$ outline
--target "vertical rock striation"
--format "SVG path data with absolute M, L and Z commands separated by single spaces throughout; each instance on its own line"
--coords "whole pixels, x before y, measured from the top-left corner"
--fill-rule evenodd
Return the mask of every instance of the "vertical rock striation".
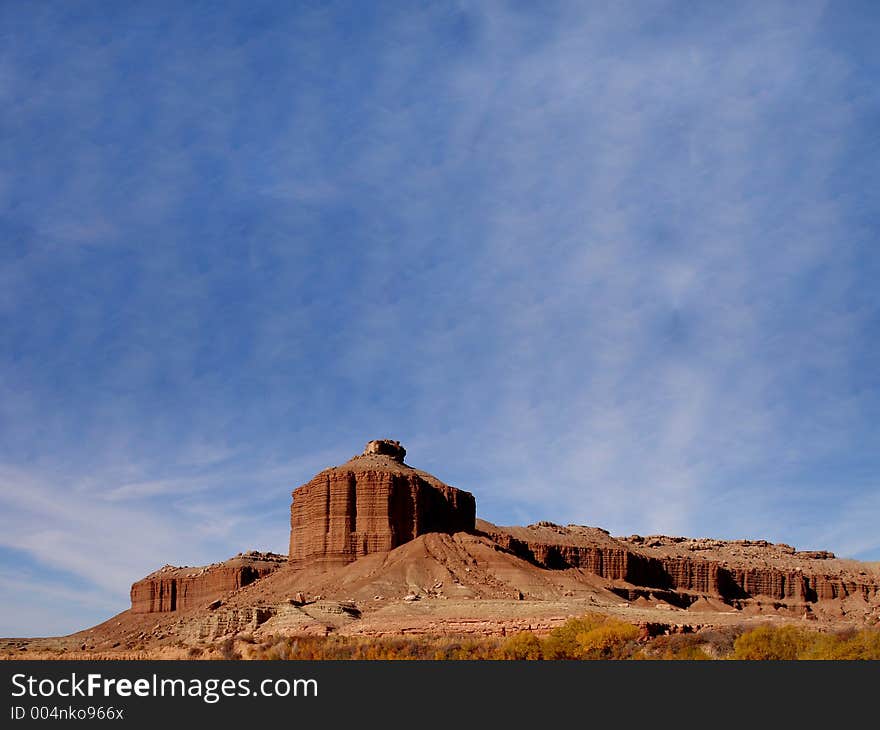
M 324 470 L 292 493 L 290 549 L 289 558 L 292 563 L 339 564 L 350 562 L 366 554 L 390 550 L 422 534 L 433 532 L 450 533 L 473 530 L 475 522 L 475 501 L 473 495 L 445 484 L 431 475 L 406 465 L 403 460 L 407 451 L 396 441 L 378 440 L 368 443 L 363 453 L 340 466 Z
M 834 555 L 825 551 L 796 552 L 790 548 L 761 541 L 691 540 L 658 536 L 649 542 L 640 537 L 614 538 L 601 529 L 576 526 L 564 527 L 550 523 L 539 523 L 526 527 L 499 527 L 480 520 L 478 530 L 506 550 L 542 568 L 553 569 L 576 568 L 603 578 L 636 586 L 718 597 L 727 602 L 758 597 L 807 603 L 855 596 L 865 600 L 874 600 L 880 593 L 880 586 L 868 576 L 844 572 L 839 565 L 835 571 L 821 569 Z
M 133 584 L 130 592 L 132 613 L 144 613 L 182 611 L 194 608 L 203 608 L 210 602 L 247 585 L 272 572 L 284 563 L 284 556 L 253 551 L 210 566 L 190 568 L 167 565 Z

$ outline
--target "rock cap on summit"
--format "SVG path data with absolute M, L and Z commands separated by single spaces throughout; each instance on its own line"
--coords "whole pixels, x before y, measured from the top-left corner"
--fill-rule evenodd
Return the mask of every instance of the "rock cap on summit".
M 402 463 L 406 455 L 406 450 L 399 441 L 388 439 L 378 439 L 369 441 L 366 445 L 363 454 L 364 456 L 373 455 L 385 455 L 389 456 L 396 461 Z

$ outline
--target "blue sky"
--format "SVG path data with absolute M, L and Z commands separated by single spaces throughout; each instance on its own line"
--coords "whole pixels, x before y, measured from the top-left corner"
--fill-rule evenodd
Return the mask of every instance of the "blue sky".
M 505 525 L 550 520 L 602 526 L 615 533 L 765 538 L 880 561 L 880 249 L 877 244 L 880 180 L 880 11 L 875 3 L 490 3 L 262 3 L 4 2 L 0 11 L 0 635 L 44 635 L 82 629 L 126 607 L 129 583 L 165 563 L 200 565 L 252 548 L 286 551 L 289 491 L 324 466 L 344 461 L 377 436 L 403 440 L 412 463 L 476 494 L 480 516 Z

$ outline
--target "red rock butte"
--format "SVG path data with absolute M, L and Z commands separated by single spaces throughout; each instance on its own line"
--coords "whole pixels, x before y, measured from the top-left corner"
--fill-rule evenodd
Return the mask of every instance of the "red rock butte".
M 37 650 L 40 646 L 111 650 L 210 641 L 242 632 L 258 637 L 318 635 L 336 632 L 353 635 L 421 634 L 504 634 L 525 630 L 546 631 L 583 612 L 599 612 L 636 622 L 647 631 L 682 631 L 762 620 L 789 622 L 816 621 L 823 629 L 880 625 L 880 564 L 843 560 L 824 550 L 797 550 L 789 545 L 761 540 L 721 540 L 657 535 L 614 537 L 601 528 L 540 522 L 526 526 L 500 526 L 475 518 L 475 497 L 405 463 L 406 451 L 396 440 L 376 440 L 344 464 L 326 469 L 292 492 L 289 556 L 251 550 L 205 567 L 163 567 L 131 585 L 131 608 L 94 628 L 64 638 L 7 641 L 7 651 Z
M 423 534 L 469 532 L 475 529 L 475 499 L 471 493 L 447 485 L 432 475 L 403 463 L 407 450 L 397 441 L 383 439 L 368 442 L 364 451 L 344 464 L 326 469 L 292 492 L 289 560 L 292 564 L 316 566 L 345 564 L 371 553 L 389 551 Z

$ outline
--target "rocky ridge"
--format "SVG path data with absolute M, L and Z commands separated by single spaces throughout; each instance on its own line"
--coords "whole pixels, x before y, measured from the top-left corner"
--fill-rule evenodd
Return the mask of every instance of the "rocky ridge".
M 249 550 L 224 562 L 198 567 L 179 567 L 167 565 L 131 585 L 131 612 L 138 613 L 149 613 L 184 610 L 205 607 L 222 596 L 245 586 L 271 573 L 286 561 L 286 556 Z
M 285 635 L 496 634 L 527 629 L 544 631 L 588 610 L 618 615 L 651 631 L 683 631 L 753 621 L 813 621 L 823 628 L 880 624 L 880 565 L 840 559 L 823 550 L 798 551 L 792 546 L 760 540 L 721 540 L 658 535 L 615 537 L 601 528 L 540 522 L 527 526 L 499 526 L 476 518 L 473 496 L 405 463 L 406 450 L 396 441 L 376 440 L 345 464 L 324 470 L 292 493 L 290 555 L 251 551 L 205 567 L 163 567 L 132 585 L 130 609 L 94 628 L 58 640 L 7 640 L 9 651 L 21 652 L 61 644 L 67 649 L 86 652 L 196 645 L 241 633 L 257 636 Z
M 686 606 L 701 595 L 716 598 L 730 605 L 753 599 L 791 600 L 805 605 L 852 596 L 871 602 L 880 596 L 880 580 L 853 561 L 839 561 L 828 551 L 797 551 L 790 546 L 759 540 L 728 541 L 660 536 L 613 538 L 604 530 L 573 525 L 565 527 L 546 522 L 525 527 L 500 527 L 478 520 L 478 529 L 504 548 L 538 566 L 549 569 L 576 568 L 609 580 L 628 584 L 634 588 L 625 590 L 627 596 L 639 596 L 646 588 L 676 593 L 679 603 Z

